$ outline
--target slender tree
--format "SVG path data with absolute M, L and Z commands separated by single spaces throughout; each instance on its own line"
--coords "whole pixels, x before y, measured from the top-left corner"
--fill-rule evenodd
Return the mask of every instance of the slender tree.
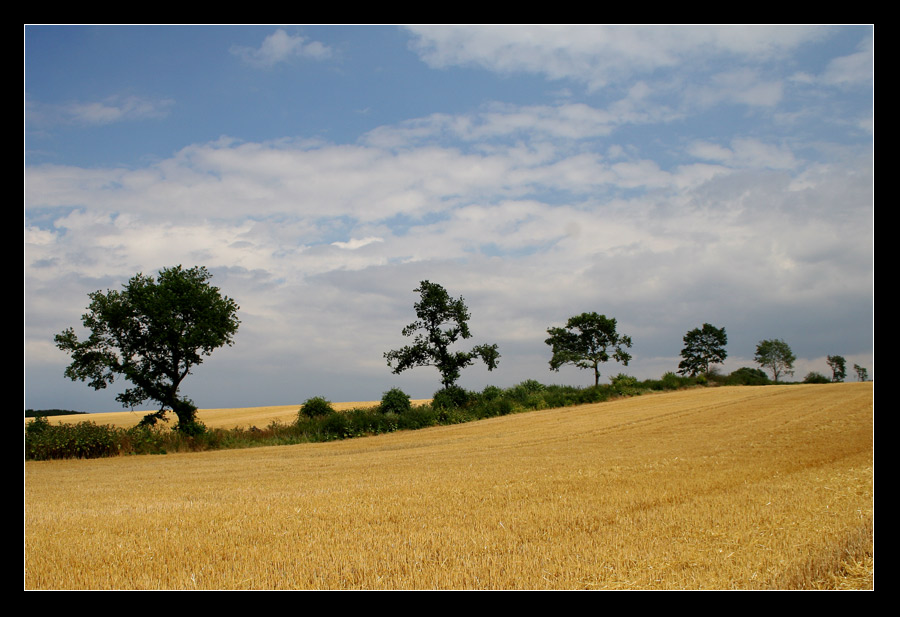
M 774 339 L 772 340 L 764 340 L 759 343 L 757 347 L 754 359 L 761 367 L 766 368 L 772 372 L 775 383 L 778 383 L 779 377 L 785 374 L 790 375 L 794 374 L 793 364 L 796 360 L 796 357 L 787 343 L 780 339 Z
M 833 373 L 831 381 L 834 382 L 843 382 L 846 377 L 846 362 L 845 358 L 839 355 L 828 355 L 826 361 Z
M 463 298 L 453 299 L 441 285 L 424 280 L 414 291 L 420 294 L 420 300 L 413 305 L 418 319 L 403 329 L 403 336 L 414 336 L 413 344 L 383 354 L 395 375 L 408 369 L 421 366 L 435 366 L 440 373 L 442 385 L 445 389 L 453 386 L 460 376 L 461 369 L 471 365 L 478 357 L 486 364 L 489 371 L 497 367 L 500 356 L 497 344 L 476 346 L 470 351 L 451 351 L 450 347 L 460 339 L 468 339 L 472 337 L 468 324 L 470 315 Z

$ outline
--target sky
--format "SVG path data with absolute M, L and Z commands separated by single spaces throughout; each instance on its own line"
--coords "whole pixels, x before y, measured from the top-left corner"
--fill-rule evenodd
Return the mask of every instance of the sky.
M 81 319 L 93 291 L 119 289 L 133 276 L 177 265 L 207 267 L 221 292 L 237 301 L 241 323 L 233 346 L 218 349 L 183 382 L 182 392 L 202 408 L 298 404 L 315 395 L 338 401 L 376 400 L 392 386 L 424 399 L 441 387 L 433 366 L 392 374 L 383 354 L 412 342 L 401 333 L 415 318 L 416 289 L 424 279 L 441 285 L 469 306 L 472 337 L 457 349 L 496 343 L 501 355 L 496 371 L 477 364 L 463 370 L 459 385 L 475 390 L 535 379 L 545 384 L 592 385 L 593 373 L 570 367 L 551 372 L 547 330 L 584 311 L 617 318 L 618 331 L 634 340 L 628 367 L 611 361 L 601 367 L 601 381 L 622 372 L 647 380 L 677 369 L 685 333 L 707 322 L 728 332 L 724 373 L 753 364 L 760 340 L 783 338 L 797 357 L 794 380 L 813 370 L 829 375 L 825 355 L 841 355 L 874 375 L 874 27 L 865 26 L 26 26 L 24 30 L 24 372 L 26 408 L 118 411 L 122 379 L 101 392 L 63 377 L 71 358 L 54 346 L 53 336 L 71 326 L 84 337 Z

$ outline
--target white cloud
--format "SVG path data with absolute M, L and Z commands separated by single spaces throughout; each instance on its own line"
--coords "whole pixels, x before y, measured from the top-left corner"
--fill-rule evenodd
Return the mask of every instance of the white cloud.
M 506 26 L 498 25 L 476 26 L 441 26 L 409 26 L 415 38 L 411 46 L 429 66 L 477 65 L 496 72 L 530 72 L 542 74 L 552 79 L 568 78 L 584 83 L 591 89 L 597 89 L 611 82 L 649 73 L 661 68 L 689 65 L 701 58 L 724 54 L 759 61 L 777 57 L 805 43 L 828 35 L 829 29 L 821 27 L 787 26 L 608 26 L 586 25 Z
M 859 52 L 831 60 L 822 76 L 823 82 L 830 85 L 851 86 L 871 82 L 874 78 L 874 42 L 873 37 L 869 36 L 859 46 Z
M 625 97 L 612 103 L 607 110 L 581 103 L 551 105 L 523 106 L 493 102 L 485 105 L 479 110 L 468 114 L 435 114 L 403 122 L 396 125 L 378 127 L 362 137 L 363 143 L 383 148 L 401 148 L 427 142 L 460 140 L 466 143 L 479 143 L 483 147 L 495 140 L 526 139 L 532 148 L 543 140 L 571 143 L 587 139 L 609 136 L 616 129 L 626 125 L 642 125 L 673 120 L 680 117 L 681 113 L 646 100 L 649 91 L 645 84 L 639 83 L 632 87 Z
M 703 141 L 694 142 L 688 149 L 689 153 L 698 158 L 714 161 L 736 168 L 767 169 L 791 169 L 797 167 L 798 162 L 794 155 L 787 147 L 764 143 L 756 139 L 748 138 L 741 138 L 732 140 L 730 149 L 717 144 Z
M 337 241 L 332 243 L 332 245 L 342 249 L 351 250 L 355 250 L 374 243 L 383 243 L 385 239 L 378 237 L 372 236 L 368 236 L 364 238 L 352 238 L 346 242 Z
M 545 328 L 578 311 L 595 310 L 619 318 L 622 329 L 636 338 L 635 358 L 677 356 L 681 335 L 704 320 L 726 326 L 736 349 L 746 337 L 780 336 L 781 329 L 804 327 L 804 315 L 830 302 L 852 312 L 870 292 L 871 163 L 832 145 L 828 162 L 810 163 L 797 154 L 808 149 L 739 135 L 723 143 L 696 139 L 674 166 L 628 142 L 612 144 L 601 135 L 610 113 L 584 105 L 514 107 L 495 105 L 480 114 L 434 116 L 370 133 L 359 145 L 341 145 L 293 140 L 246 142 L 228 139 L 188 146 L 164 161 L 135 170 L 40 166 L 26 168 L 27 353 L 30 363 L 65 361 L 46 346 L 54 333 L 77 321 L 90 290 L 118 286 L 139 270 L 147 273 L 179 263 L 208 265 L 217 284 L 241 306 L 242 328 L 237 340 L 238 355 L 216 354 L 217 376 L 232 370 L 235 380 L 217 380 L 216 395 L 233 397 L 216 405 L 293 403 L 240 398 L 248 382 L 267 383 L 276 368 L 291 367 L 290 385 L 272 384 L 269 391 L 372 398 L 392 380 L 380 354 L 402 343 L 399 330 L 412 318 L 413 288 L 423 279 L 435 280 L 468 300 L 477 339 L 501 344 L 501 370 L 484 379 L 503 386 L 547 374 Z M 391 383 L 425 396 L 436 390 L 433 375 L 420 373 Z M 630 368 L 641 377 L 658 377 L 657 364 Z M 778 334 L 766 331 L 779 307 Z M 334 390 L 308 391 L 330 381 Z M 534 121 L 537 131 L 519 130 Z
M 715 74 L 703 85 L 692 86 L 686 96 L 687 100 L 702 107 L 708 107 L 722 103 L 742 104 L 750 106 L 773 107 L 781 101 L 783 96 L 783 84 L 781 80 L 765 79 L 755 70 L 746 68 Z
M 327 45 L 317 41 L 311 41 L 300 35 L 289 35 L 284 29 L 278 29 L 276 32 L 266 37 L 259 48 L 254 48 L 243 46 L 232 46 L 231 53 L 239 57 L 248 64 L 260 68 L 270 68 L 281 62 L 286 62 L 293 58 L 307 58 L 315 60 L 323 60 L 331 57 L 333 52 Z
M 26 121 L 31 127 L 45 129 L 60 125 L 94 126 L 163 117 L 167 116 L 174 103 L 173 99 L 151 99 L 143 97 L 114 95 L 101 101 L 85 102 L 73 102 L 65 104 L 53 105 L 30 101 L 26 105 Z

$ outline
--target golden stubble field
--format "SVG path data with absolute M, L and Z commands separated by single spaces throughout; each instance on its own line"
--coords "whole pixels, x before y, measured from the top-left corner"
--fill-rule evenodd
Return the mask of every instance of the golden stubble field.
M 263 428 L 273 422 L 288 423 L 295 422 L 303 403 L 288 405 L 268 406 L 228 409 L 203 409 L 197 411 L 197 418 L 210 428 L 258 427 Z M 81 414 L 62 416 L 50 416 L 47 421 L 58 424 L 72 424 L 88 421 L 98 424 L 114 426 L 120 428 L 135 427 L 146 414 L 156 410 L 143 410 L 141 411 L 126 411 L 95 414 Z M 367 408 L 379 405 L 380 401 L 333 403 L 332 407 L 337 411 L 344 411 L 354 408 Z M 167 413 L 168 423 L 161 425 L 171 427 L 177 420 L 172 412 Z M 412 405 L 420 405 L 431 400 L 429 399 L 411 400 Z M 26 424 L 32 420 L 28 418 L 24 420 Z
M 874 572 L 873 489 L 873 383 L 709 388 L 508 416 L 474 423 L 330 443 L 189 454 L 25 463 L 25 588 L 32 589 L 750 589 L 872 588 Z

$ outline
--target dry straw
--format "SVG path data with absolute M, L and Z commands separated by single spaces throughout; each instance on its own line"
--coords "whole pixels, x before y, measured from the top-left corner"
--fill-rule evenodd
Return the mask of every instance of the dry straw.
M 337 442 L 202 453 L 25 463 L 25 588 L 32 589 L 750 589 L 871 588 L 873 567 L 873 387 L 872 383 L 756 387 L 721 387 L 639 397 L 607 403 L 527 413 L 460 425 Z

